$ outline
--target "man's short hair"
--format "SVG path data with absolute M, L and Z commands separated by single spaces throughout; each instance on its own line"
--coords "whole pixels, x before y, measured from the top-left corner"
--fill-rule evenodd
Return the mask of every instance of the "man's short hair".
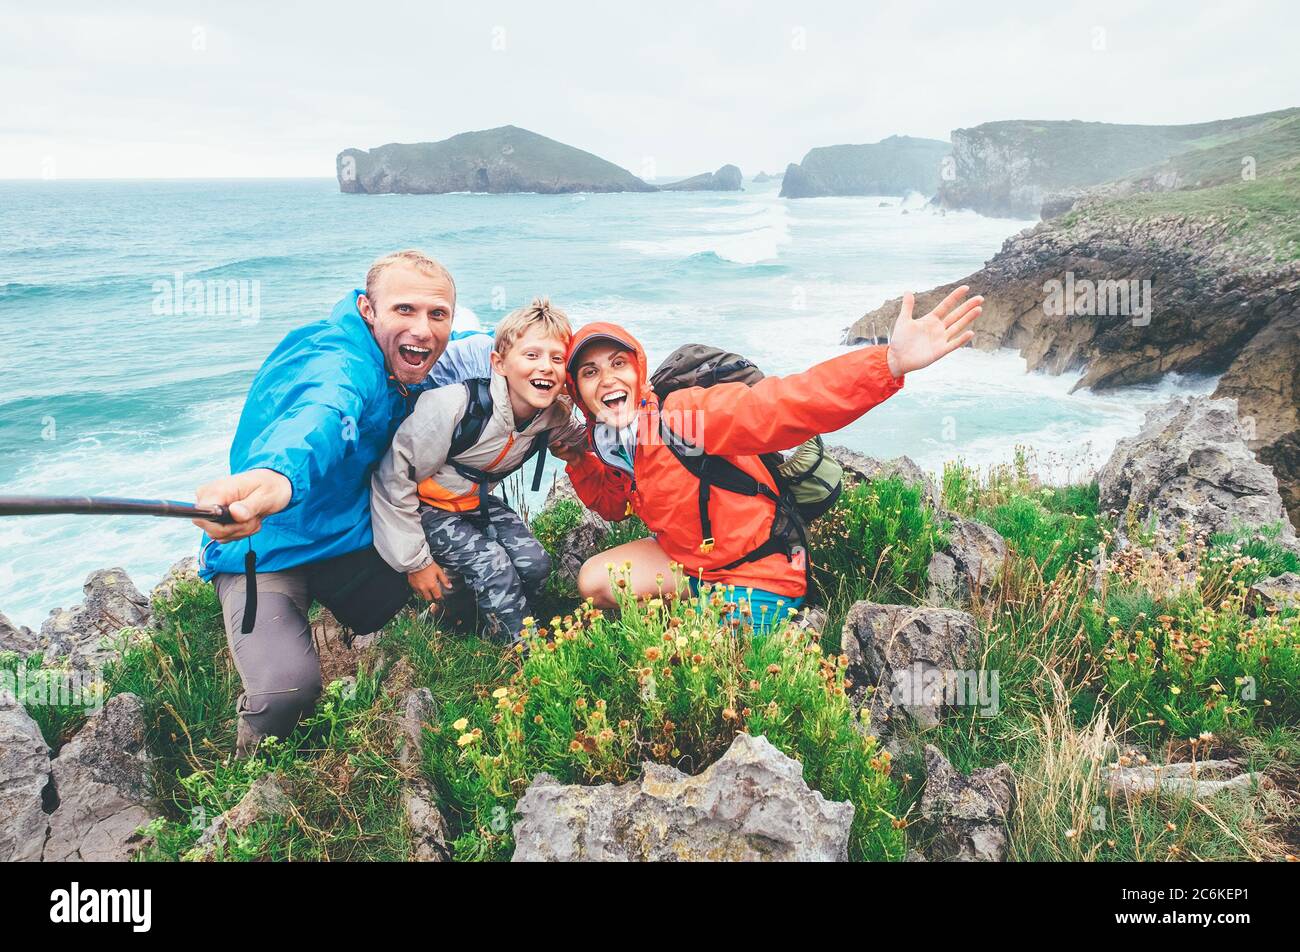
M 416 249 L 407 249 L 386 255 L 373 262 L 367 274 L 365 284 L 365 293 L 372 303 L 375 301 L 375 290 L 381 276 L 390 266 L 400 263 L 408 264 L 427 276 L 443 278 L 451 287 L 454 302 L 456 292 L 455 283 L 449 271 L 437 260 Z
M 495 351 L 502 356 L 507 354 L 516 341 L 535 325 L 540 326 L 546 335 L 567 343 L 573 336 L 572 327 L 564 311 L 552 305 L 547 298 L 535 298 L 530 305 L 514 310 L 495 326 Z

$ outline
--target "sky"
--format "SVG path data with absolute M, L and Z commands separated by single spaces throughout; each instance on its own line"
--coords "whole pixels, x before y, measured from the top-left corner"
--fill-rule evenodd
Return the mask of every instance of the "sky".
M 1138 123 L 1198 122 L 1300 105 L 1300 4 L 1284 0 L 1220 2 L 852 2 L 692 3 L 456 2 L 280 3 L 194 0 L 116 3 L 0 1 L 0 178 L 333 177 L 335 156 L 342 148 L 440 139 L 464 131 L 514 124 L 600 155 L 646 178 L 685 176 L 735 162 L 746 174 L 779 171 L 817 145 L 876 141 L 893 133 L 947 139 L 952 129 L 1000 119 L 1070 119 Z

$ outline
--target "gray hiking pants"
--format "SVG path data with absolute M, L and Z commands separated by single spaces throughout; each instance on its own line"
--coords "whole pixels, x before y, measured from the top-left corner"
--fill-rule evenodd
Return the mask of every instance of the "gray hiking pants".
M 509 642 L 517 639 L 529 610 L 527 601 L 538 596 L 550 573 L 550 558 L 522 518 L 497 497 L 489 496 L 486 502 L 486 520 L 478 513 L 454 513 L 430 507 L 421 508 L 421 521 L 434 561 L 446 571 L 459 576 L 474 594 L 479 612 L 494 638 Z
M 322 689 L 320 665 L 308 617 L 310 603 L 308 575 L 305 568 L 257 573 L 258 606 L 253 632 L 242 634 L 246 588 L 243 574 L 223 573 L 215 575 L 212 580 L 222 607 L 229 647 L 244 688 L 237 703 L 241 749 L 267 736 L 288 737 L 301 717 L 311 711 Z

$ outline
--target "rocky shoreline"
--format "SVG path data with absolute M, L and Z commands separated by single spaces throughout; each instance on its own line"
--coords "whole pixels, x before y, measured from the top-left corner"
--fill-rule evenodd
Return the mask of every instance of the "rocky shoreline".
M 1235 399 L 1252 450 L 1276 472 L 1291 520 L 1300 518 L 1300 261 L 1277 259 L 1250 244 L 1229 204 L 1223 214 L 1129 213 L 1127 209 L 1104 203 L 1084 207 L 1014 235 L 980 271 L 917 295 L 916 313 L 924 313 L 954 287 L 965 283 L 987 298 L 973 345 L 984 350 L 1007 348 L 1020 352 L 1029 370 L 1055 374 L 1083 371 L 1076 388 L 1103 390 L 1155 382 L 1168 374 L 1221 375 L 1214 396 Z M 902 299 L 894 299 L 861 317 L 844 333 L 845 344 L 886 338 Z M 1074 290 L 1073 307 L 1057 308 L 1052 292 Z M 1139 313 L 1143 299 L 1150 303 L 1149 313 Z

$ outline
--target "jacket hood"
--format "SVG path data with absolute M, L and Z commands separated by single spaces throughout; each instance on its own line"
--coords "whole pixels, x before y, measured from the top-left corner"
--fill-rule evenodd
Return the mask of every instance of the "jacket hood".
M 619 325 L 607 322 L 593 322 L 582 327 L 574 334 L 566 354 L 566 388 L 575 405 L 581 409 L 590 427 L 596 424 L 596 419 L 582 401 L 573 372 L 575 359 L 586 345 L 599 341 L 608 341 L 626 348 L 635 355 L 638 374 L 639 402 L 642 408 L 655 399 L 649 383 L 648 363 L 644 348 L 636 338 Z

